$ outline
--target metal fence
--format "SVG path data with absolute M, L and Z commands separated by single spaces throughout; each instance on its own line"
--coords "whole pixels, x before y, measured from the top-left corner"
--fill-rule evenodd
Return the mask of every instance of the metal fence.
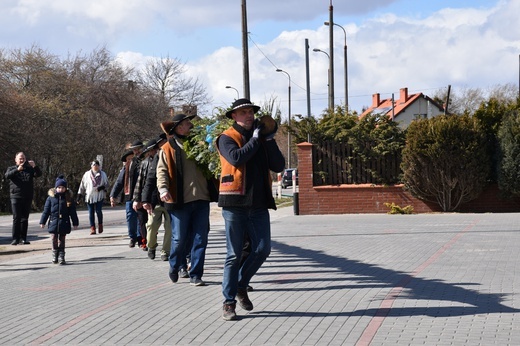
M 380 157 L 372 158 L 367 158 L 357 153 L 353 150 L 352 146 L 347 143 L 339 143 L 331 141 L 327 141 L 313 145 L 313 186 L 348 184 L 393 184 L 398 183 L 402 172 L 400 168 L 401 158 L 400 153 L 388 154 Z

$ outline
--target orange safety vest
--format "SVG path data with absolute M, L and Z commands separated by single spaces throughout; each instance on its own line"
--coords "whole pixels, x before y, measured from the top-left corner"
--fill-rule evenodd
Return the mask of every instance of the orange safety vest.
M 218 147 L 219 136 L 216 141 L 222 169 L 220 179 L 220 184 L 219 193 L 222 195 L 244 195 L 246 187 L 246 166 L 245 164 L 239 167 L 236 167 L 230 164 L 222 155 Z M 239 147 L 243 147 L 245 139 L 237 130 L 232 127 L 223 132 L 221 135 L 227 135 L 235 141 Z

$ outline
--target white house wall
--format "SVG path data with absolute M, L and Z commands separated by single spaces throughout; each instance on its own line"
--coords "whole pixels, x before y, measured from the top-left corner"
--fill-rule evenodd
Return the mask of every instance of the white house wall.
M 395 121 L 398 122 L 399 126 L 404 129 L 408 127 L 412 121 L 420 117 L 423 118 L 430 118 L 443 113 L 437 107 L 433 105 L 426 99 L 421 97 L 414 102 L 410 105 L 395 118 Z M 392 113 L 390 111 L 389 115 Z

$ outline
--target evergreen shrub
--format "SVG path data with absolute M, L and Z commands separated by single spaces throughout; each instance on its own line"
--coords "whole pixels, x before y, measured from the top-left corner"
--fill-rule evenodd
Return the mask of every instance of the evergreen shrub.
M 423 119 L 412 122 L 407 130 L 406 143 L 403 153 L 402 166 L 404 185 L 415 197 L 438 204 L 443 211 L 455 211 L 460 205 L 478 197 L 486 184 L 490 169 L 490 157 L 485 134 L 478 121 L 467 115 L 458 116 L 454 115 L 445 116 L 441 115 L 428 119 Z
M 499 167 L 498 182 L 499 188 L 504 196 L 510 197 L 520 195 L 520 120 L 519 111 L 516 110 L 511 112 L 505 117 L 498 132 L 498 136 L 501 158 Z

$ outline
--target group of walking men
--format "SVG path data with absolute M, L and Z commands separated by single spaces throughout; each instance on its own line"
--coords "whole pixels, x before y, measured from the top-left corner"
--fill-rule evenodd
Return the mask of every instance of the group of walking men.
M 165 230 L 171 230 L 171 244 L 166 243 L 170 235 L 166 234 L 160 258 L 169 260 L 169 279 L 175 283 L 182 277 L 189 277 L 191 286 L 203 286 L 204 264 L 209 232 L 210 202 L 218 202 L 225 222 L 226 242 L 227 249 L 223 275 L 222 290 L 224 298 L 222 317 L 226 320 L 236 320 L 236 302 L 245 310 L 253 310 L 253 305 L 248 296 L 249 282 L 270 254 L 271 244 L 269 209 L 276 209 L 272 192 L 270 171 L 281 172 L 285 165 L 285 160 L 274 139 L 275 132 L 262 131 L 264 125 L 254 116 L 260 108 L 244 98 L 234 101 L 226 116 L 234 121 L 232 125 L 216 138 L 216 143 L 222 167 L 218 180 L 205 177 L 199 163 L 187 157 L 183 144 L 193 126 L 191 120 L 195 117 L 177 113 L 170 121 L 160 123 L 163 133 L 156 139 L 144 145 L 138 142 L 132 143 L 127 153 L 123 156 L 124 166 L 111 193 L 111 203 L 115 203 L 115 198 L 122 189 L 125 193 L 127 221 L 133 215 L 139 220 L 127 225 L 132 246 L 138 244 L 148 251 L 149 258 L 154 259 L 157 245 L 157 233 L 162 219 L 166 220 Z M 145 237 L 142 231 L 143 224 L 147 224 Z M 243 251 L 246 243 L 249 251 Z M 145 223 L 147 213 L 150 219 Z M 172 227 L 167 227 L 169 219 Z
M 223 275 L 222 292 L 224 297 L 222 317 L 226 320 L 236 320 L 236 302 L 245 310 L 253 310 L 253 305 L 248 296 L 249 283 L 271 252 L 270 216 L 267 209 L 276 209 L 272 192 L 270 171 L 281 172 L 285 165 L 285 160 L 274 139 L 276 131 L 265 131 L 265 124 L 254 117 L 260 108 L 246 99 L 237 99 L 225 116 L 233 120 L 232 125 L 216 138 L 216 143 L 222 168 L 218 180 L 206 178 L 198 162 L 187 157 L 183 145 L 193 126 L 191 120 L 195 117 L 177 113 L 170 121 L 161 123 L 162 133 L 157 138 L 144 143 L 138 141 L 131 143 L 122 157 L 123 166 L 110 193 L 110 203 L 114 207 L 120 196 L 124 197 L 130 247 L 138 246 L 148 252 L 149 259 L 155 259 L 159 226 L 164 223 L 165 233 L 160 259 L 169 261 L 169 277 L 174 284 L 182 277 L 190 279 L 190 285 L 203 286 L 204 264 L 210 226 L 209 222 L 210 202 L 218 202 L 225 223 L 226 243 L 227 249 Z M 41 175 L 39 168 L 22 153 L 17 153 L 16 165 L 8 169 L 5 176 L 11 180 L 11 200 L 13 208 L 13 245 L 27 242 L 27 222 L 30 205 L 21 197 L 33 192 L 24 190 L 22 182 L 29 182 L 32 188 L 32 178 Z M 91 234 L 95 234 L 95 225 L 91 219 Z M 99 220 L 99 233 L 102 233 L 102 220 Z M 99 166 L 96 160 L 92 165 Z

